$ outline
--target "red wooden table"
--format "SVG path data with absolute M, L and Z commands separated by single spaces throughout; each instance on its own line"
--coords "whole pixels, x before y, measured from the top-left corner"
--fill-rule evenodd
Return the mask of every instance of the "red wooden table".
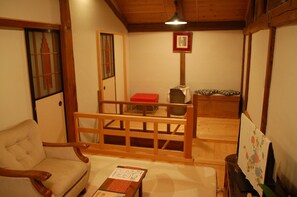
M 107 196 L 117 196 L 134 197 L 138 190 L 139 197 L 142 197 L 142 181 L 145 176 L 147 172 L 147 170 L 145 169 L 126 166 L 118 166 L 116 170 L 113 172 L 111 176 L 107 178 L 104 182 L 99 188 L 97 192 L 92 196 L 94 197 Z

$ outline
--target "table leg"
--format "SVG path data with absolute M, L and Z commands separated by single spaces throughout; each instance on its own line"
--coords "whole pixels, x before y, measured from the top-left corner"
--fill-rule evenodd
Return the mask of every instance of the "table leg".
M 142 181 L 139 188 L 139 197 L 142 197 Z

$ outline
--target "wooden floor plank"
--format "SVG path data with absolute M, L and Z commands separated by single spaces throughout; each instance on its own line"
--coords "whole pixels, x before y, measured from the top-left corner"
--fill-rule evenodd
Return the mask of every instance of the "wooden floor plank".
M 192 151 L 194 160 L 196 165 L 208 166 L 216 169 L 217 173 L 217 178 L 218 190 L 217 197 L 223 197 L 223 193 L 222 190 L 224 185 L 225 167 L 225 158 L 227 155 L 236 153 L 237 149 L 237 145 L 239 129 L 240 122 L 239 119 L 207 118 L 203 117 L 197 117 L 197 138 L 193 140 L 193 147 Z

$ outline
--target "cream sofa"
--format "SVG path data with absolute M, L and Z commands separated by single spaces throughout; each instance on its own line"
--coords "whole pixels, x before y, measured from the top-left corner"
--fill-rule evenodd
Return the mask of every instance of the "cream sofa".
M 83 156 L 80 151 L 80 148 L 87 148 L 87 145 L 75 143 L 56 144 L 50 143 L 42 143 L 40 136 L 40 131 L 38 126 L 34 120 L 27 120 L 9 129 L 0 131 L 0 196 L 10 197 L 26 196 L 30 197 L 41 196 L 51 196 L 55 197 L 62 196 L 77 196 L 86 186 L 88 182 L 90 169 L 90 163 L 87 157 Z

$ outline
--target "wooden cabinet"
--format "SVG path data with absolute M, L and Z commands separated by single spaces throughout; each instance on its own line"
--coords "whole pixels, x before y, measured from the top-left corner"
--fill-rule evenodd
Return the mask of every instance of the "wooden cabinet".
M 205 117 L 224 118 L 239 118 L 240 104 L 240 96 L 233 96 L 213 95 L 207 96 L 198 94 L 194 94 L 193 99 L 194 106 L 197 107 L 197 116 L 200 117 Z
M 237 164 L 237 154 L 233 154 L 228 156 L 225 158 L 225 171 L 224 190 L 224 197 L 247 197 L 248 190 L 249 191 L 254 195 L 252 196 L 257 196 L 257 193 L 252 187 L 249 183 L 244 177 L 244 175 L 241 170 Z M 241 191 L 239 185 L 241 185 L 241 187 L 245 187 L 244 191 Z

